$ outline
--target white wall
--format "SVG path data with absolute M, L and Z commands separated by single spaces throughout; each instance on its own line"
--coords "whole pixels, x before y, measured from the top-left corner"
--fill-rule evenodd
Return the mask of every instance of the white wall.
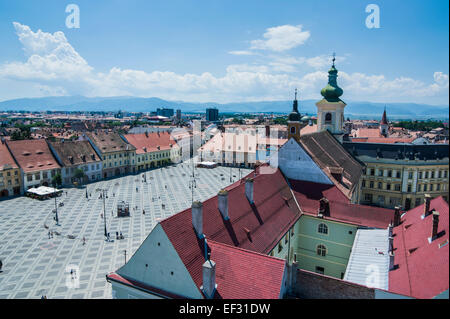
M 161 225 L 158 223 L 149 235 L 128 262 L 123 266 L 117 270 L 117 274 L 163 290 L 189 298 L 199 299 L 203 297 L 180 258 L 175 249 L 166 235 Z
M 305 150 L 292 138 L 282 146 L 278 152 L 278 166 L 288 179 L 300 180 L 333 185 L 331 181 L 315 162 L 311 158 Z

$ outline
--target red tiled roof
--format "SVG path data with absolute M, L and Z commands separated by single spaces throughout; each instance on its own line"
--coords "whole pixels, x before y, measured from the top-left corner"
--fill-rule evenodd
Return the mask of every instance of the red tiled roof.
M 416 139 L 415 137 L 410 137 L 406 138 L 406 137 L 401 138 L 389 137 L 386 138 L 382 137 L 376 137 L 378 138 L 372 137 L 360 137 L 356 138 L 352 138 L 351 141 L 354 142 L 376 143 L 392 144 L 395 143 L 410 143 Z
M 319 200 L 324 197 L 328 199 L 330 210 L 330 216 L 323 216 L 326 219 L 362 226 L 380 228 L 387 228 L 389 224 L 394 219 L 394 211 L 390 209 L 354 204 L 353 205 L 335 185 L 329 185 L 303 181 L 289 180 L 298 203 L 303 213 L 312 216 L 317 216 L 319 205 Z
M 48 170 L 60 168 L 60 166 L 52 154 L 45 140 L 20 140 L 16 141 L 8 141 L 7 144 L 13 156 L 20 166 L 25 173 L 44 170 Z
M 124 135 L 125 139 L 136 148 L 136 154 L 144 154 L 149 152 L 153 152 L 161 150 L 169 150 L 173 147 L 177 146 L 176 141 L 174 140 L 169 132 L 158 132 L 160 133 L 153 132 L 155 133 L 139 134 L 128 134 Z M 159 145 L 160 149 L 157 148 Z
M 215 298 L 230 299 L 278 299 L 283 285 L 283 276 L 285 268 L 285 261 L 280 259 L 242 249 L 212 241 L 208 241 L 211 251 L 210 257 L 216 264 L 216 278 L 217 288 Z
M 430 209 L 440 212 L 438 228 L 438 234 L 443 234 L 429 244 L 428 238 L 431 237 L 432 227 L 432 213 L 423 219 L 421 217 L 424 211 L 424 205 L 419 206 L 406 212 L 406 213 L 401 219 L 401 224 L 393 229 L 394 238 L 394 264 L 399 267 L 389 272 L 389 291 L 418 298 L 432 298 L 444 291 L 449 289 L 449 208 L 448 203 L 441 196 L 430 201 Z M 447 242 L 447 244 L 439 248 L 440 244 Z
M 6 165 L 10 165 L 12 169 L 13 168 L 18 168 L 18 167 L 5 144 L 4 143 L 0 141 L 0 171 Z
M 379 129 L 377 128 L 360 128 L 356 130 L 356 136 L 354 137 L 382 137 Z
M 300 213 L 291 194 L 289 187 L 280 171 L 278 170 L 273 174 L 258 174 L 254 177 L 251 173 L 254 183 L 254 205 L 250 205 L 245 194 L 245 183 L 236 183 L 228 188 L 229 220 L 225 222 L 218 209 L 218 196 L 203 202 L 203 232 L 208 240 L 235 246 L 255 252 L 265 254 L 269 253 L 294 223 L 298 220 Z M 200 287 L 202 282 L 203 246 L 203 240 L 199 240 L 192 225 L 191 209 L 189 208 L 162 221 L 161 225 L 186 267 L 197 286 Z M 249 236 L 245 229 L 250 230 Z M 251 298 L 251 293 L 247 296 Z

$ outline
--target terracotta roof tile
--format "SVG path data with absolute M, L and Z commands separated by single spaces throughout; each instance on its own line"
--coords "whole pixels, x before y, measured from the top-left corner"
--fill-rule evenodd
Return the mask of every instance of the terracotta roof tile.
M 389 291 L 418 298 L 432 298 L 444 291 L 449 289 L 449 208 L 448 204 L 441 196 L 432 200 L 430 204 L 430 210 L 434 210 L 439 212 L 438 234 L 442 234 L 430 243 L 427 239 L 431 236 L 432 228 L 432 213 L 423 219 L 424 205 L 419 206 L 406 212 L 401 219 L 401 224 L 393 229 L 394 239 L 394 264 L 399 267 L 389 272 Z

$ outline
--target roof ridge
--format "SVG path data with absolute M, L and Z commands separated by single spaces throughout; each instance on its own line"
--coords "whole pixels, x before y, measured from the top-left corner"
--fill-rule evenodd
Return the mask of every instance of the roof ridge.
M 246 253 L 248 253 L 260 256 L 267 258 L 277 260 L 275 261 L 280 261 L 284 262 L 284 259 L 268 255 L 254 251 L 243 248 L 239 246 L 232 246 L 225 243 L 219 242 L 212 239 L 211 240 L 210 238 L 209 243 L 211 243 L 222 246 L 232 249 L 234 249 L 242 251 Z

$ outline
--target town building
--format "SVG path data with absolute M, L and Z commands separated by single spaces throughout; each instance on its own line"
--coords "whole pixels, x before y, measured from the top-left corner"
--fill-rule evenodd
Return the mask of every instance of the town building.
M 422 145 L 402 144 L 360 143 L 344 142 L 343 147 L 351 154 L 366 166 L 361 179 L 361 194 L 359 202 L 363 204 L 392 208 L 396 206 L 402 206 L 406 211 L 424 203 L 424 196 L 428 193 L 433 197 L 443 196 L 444 200 L 448 200 L 449 162 L 449 150 L 447 145 L 443 144 Z
M 146 133 L 142 134 L 127 134 L 123 136 L 124 140 L 135 148 L 136 157 L 135 158 L 135 171 L 141 171 L 163 166 L 172 163 L 177 163 L 180 159 L 180 149 L 176 142 L 168 132 Z
M 135 172 L 136 160 L 136 148 L 132 145 L 124 141 L 118 133 L 103 131 L 95 131 L 93 132 L 87 132 L 82 138 L 87 138 L 94 149 L 101 158 L 103 163 L 102 172 L 104 178 L 119 176 Z
M 268 256 L 301 215 L 293 196 L 282 174 L 278 171 L 273 175 L 261 174 L 258 169 L 248 180 L 237 182 L 223 190 L 216 196 L 203 202 L 194 202 L 191 207 L 158 223 L 131 259 L 114 273 L 108 275 L 107 279 L 112 285 L 113 295 L 117 298 L 213 298 L 263 299 L 284 297 L 289 286 L 289 269 L 284 260 Z M 148 258 L 157 254 L 158 258 Z M 213 271 L 216 275 L 210 276 Z
M 3 198 L 16 195 L 19 195 L 23 193 L 23 183 L 22 178 L 21 171 L 19 167 L 13 158 L 8 149 L 6 145 L 6 141 L 2 139 L 0 141 L 0 198 Z
M 74 182 L 81 183 L 94 182 L 102 179 L 102 160 L 88 141 L 84 140 L 85 141 L 72 141 L 50 142 L 48 143 L 51 150 L 61 167 L 63 185 L 70 186 L 74 184 Z M 78 169 L 83 171 L 85 175 L 83 178 L 78 178 L 74 176 Z
M 41 139 L 39 140 L 27 140 L 7 141 L 6 144 L 15 161 L 19 165 L 22 175 L 23 183 L 23 190 L 25 191 L 31 188 L 41 186 L 48 186 L 52 185 L 52 178 L 61 173 L 61 167 L 56 160 L 49 148 L 46 140 Z

